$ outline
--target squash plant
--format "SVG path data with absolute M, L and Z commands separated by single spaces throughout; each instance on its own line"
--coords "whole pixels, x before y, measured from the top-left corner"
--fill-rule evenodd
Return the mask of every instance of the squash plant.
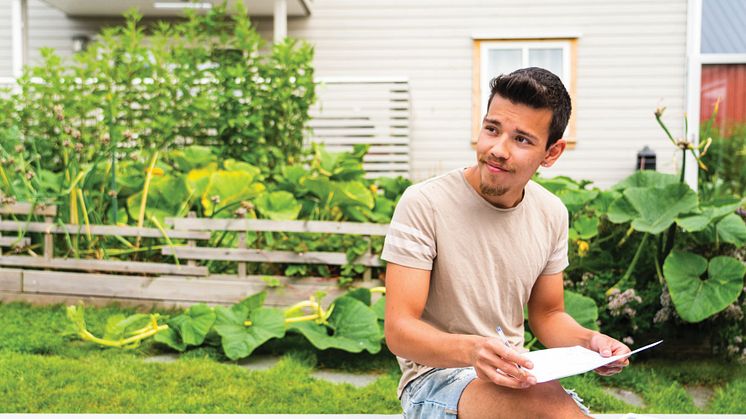
M 157 313 L 147 314 L 135 314 L 128 317 L 117 315 L 108 318 L 103 337 L 94 336 L 87 328 L 83 305 L 66 307 L 67 316 L 76 332 L 81 339 L 103 346 L 133 349 L 149 338 L 179 352 L 183 352 L 190 348 L 205 345 L 218 347 L 229 360 L 236 360 L 248 357 L 259 347 L 271 339 L 282 339 L 288 332 L 302 335 L 314 346 L 320 350 L 333 348 L 355 353 L 365 350 L 372 354 L 381 350 L 384 296 L 371 305 L 371 293 L 384 293 L 384 288 L 359 288 L 338 297 L 325 310 L 320 303 L 324 293 L 319 293 L 285 310 L 264 306 L 266 291 L 255 294 L 229 307 L 222 306 L 210 307 L 204 304 L 195 304 L 174 317 L 163 316 Z

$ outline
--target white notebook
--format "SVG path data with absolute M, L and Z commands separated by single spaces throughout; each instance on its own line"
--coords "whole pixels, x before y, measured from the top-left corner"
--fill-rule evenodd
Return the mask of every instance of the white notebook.
M 538 383 L 554 380 L 587 372 L 631 355 L 658 345 L 662 340 L 637 349 L 626 354 L 608 357 L 602 357 L 599 353 L 580 346 L 554 348 L 529 352 L 520 354 L 534 363 L 534 368 L 525 370 L 535 377 Z

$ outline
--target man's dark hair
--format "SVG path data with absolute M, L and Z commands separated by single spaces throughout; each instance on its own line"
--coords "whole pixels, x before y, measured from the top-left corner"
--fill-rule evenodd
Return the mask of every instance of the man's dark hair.
M 537 109 L 550 109 L 552 113 L 552 119 L 550 124 L 547 145 L 547 149 L 562 137 L 568 122 L 571 112 L 571 103 L 570 96 L 559 78 L 548 70 L 536 67 L 530 67 L 517 70 L 507 75 L 500 75 L 492 79 L 490 83 L 491 93 L 487 105 L 488 111 L 492 99 L 496 94 L 516 104 L 522 104 Z

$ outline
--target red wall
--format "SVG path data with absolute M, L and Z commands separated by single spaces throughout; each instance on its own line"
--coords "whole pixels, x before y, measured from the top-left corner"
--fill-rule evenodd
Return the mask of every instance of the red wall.
M 728 126 L 735 122 L 746 122 L 746 64 L 708 64 L 702 66 L 701 97 L 701 109 L 700 120 L 704 121 L 710 117 L 717 99 L 720 98 L 719 110 L 716 119 L 716 123 L 721 126 Z

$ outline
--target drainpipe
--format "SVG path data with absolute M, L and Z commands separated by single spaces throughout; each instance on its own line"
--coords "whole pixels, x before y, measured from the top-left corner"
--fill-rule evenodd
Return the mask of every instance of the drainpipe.
M 287 0 L 275 0 L 274 7 L 274 37 L 273 39 L 275 44 L 282 42 L 287 36 Z
M 12 59 L 12 75 L 15 80 L 22 75 L 22 70 L 27 61 L 27 0 L 12 0 L 11 9 L 11 25 Z
M 687 21 L 687 70 L 686 93 L 686 112 L 688 119 L 688 140 L 695 145 L 699 145 L 700 116 L 701 76 L 701 61 L 702 0 L 688 0 Z M 690 153 L 686 153 L 686 165 L 685 180 L 693 190 L 697 191 L 698 167 L 696 162 Z

